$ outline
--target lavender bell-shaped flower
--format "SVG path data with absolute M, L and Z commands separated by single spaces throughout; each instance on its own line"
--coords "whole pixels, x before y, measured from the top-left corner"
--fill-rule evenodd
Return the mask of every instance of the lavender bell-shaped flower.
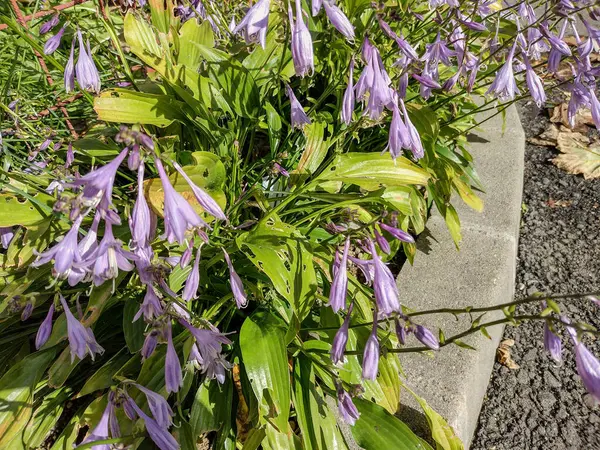
M 92 224 L 85 237 L 78 244 L 79 257 L 77 262 L 73 266 L 70 271 L 67 278 L 70 286 L 74 286 L 85 279 L 91 271 L 91 268 L 81 261 L 87 261 L 98 246 L 97 237 L 98 228 L 101 218 L 101 214 L 97 212 L 94 217 Z
M 172 161 L 173 166 L 189 185 L 197 201 L 204 210 L 218 219 L 223 220 L 228 220 L 218 203 L 207 193 L 193 182 L 177 162 Z
M 600 102 L 595 92 L 594 85 L 589 90 L 590 108 L 593 120 L 596 128 L 600 130 Z
M 79 216 L 72 225 L 70 230 L 58 244 L 46 251 L 37 255 L 37 258 L 31 265 L 35 267 L 45 264 L 54 258 L 54 273 L 60 278 L 66 277 L 75 263 L 80 261 L 80 254 L 78 248 L 78 237 L 79 229 L 84 216 Z
M 562 345 L 561 340 L 550 328 L 548 322 L 546 322 L 544 328 L 544 333 L 543 337 L 544 345 L 545 350 L 549 353 L 552 359 L 558 363 L 562 363 Z
M 333 0 L 323 0 L 323 5 L 325 8 L 326 14 L 329 20 L 334 27 L 343 35 L 349 40 L 353 40 L 355 36 L 354 28 L 345 14 L 341 10 L 334 2 Z
M 401 51 L 406 57 L 409 61 L 407 63 L 411 60 L 415 61 L 419 59 L 418 55 L 412 46 L 404 39 L 396 34 L 386 22 L 379 17 L 378 18 L 379 25 L 382 29 L 390 38 L 394 39 Z
M 368 241 L 370 251 L 373 259 L 374 271 L 374 291 L 376 304 L 378 309 L 383 316 L 388 316 L 395 312 L 400 311 L 400 307 L 399 296 L 395 280 L 390 270 L 380 258 L 372 241 Z
M 139 416 L 144 422 L 148 434 L 152 440 L 160 450 L 179 450 L 180 446 L 176 439 L 169 433 L 167 428 L 160 426 L 157 421 L 145 414 L 133 400 L 129 399 L 130 400 L 129 404 L 137 416 Z
M 353 303 L 351 303 L 348 310 L 346 317 L 342 325 L 336 333 L 333 340 L 332 345 L 330 352 L 330 355 L 333 363 L 336 364 L 340 362 L 344 359 L 344 355 L 348 339 L 349 327 L 351 315 L 353 308 Z
M 44 54 L 50 55 L 56 51 L 60 45 L 63 35 L 65 31 L 65 27 L 62 27 L 55 35 L 49 38 L 46 42 L 44 46 Z
M 52 324 L 53 316 L 55 309 L 54 303 L 51 303 L 49 310 L 45 318 L 42 322 L 37 332 L 35 340 L 35 347 L 38 351 L 48 340 L 51 334 L 52 330 Z
M 403 100 L 400 99 L 400 104 L 404 118 L 405 125 L 407 129 L 410 140 L 410 145 L 409 147 L 415 159 L 421 159 L 424 155 L 424 150 L 420 136 L 416 128 L 413 124 L 410 119 Z
M 384 253 L 389 255 L 391 251 L 391 248 L 388 241 L 381 235 L 377 229 L 374 229 L 374 231 L 375 239 L 379 247 Z
M 322 7 L 323 3 L 323 0 L 312 0 L 311 5 L 311 9 L 312 15 L 313 17 L 317 15 Z
M 153 330 L 146 335 L 142 348 L 140 352 L 143 360 L 149 358 L 153 353 L 158 343 L 158 338 L 159 334 L 157 330 Z
M 349 126 L 352 120 L 352 116 L 355 106 L 355 102 L 354 83 L 353 79 L 354 67 L 354 59 L 352 59 L 350 63 L 349 70 L 349 76 L 348 83 L 343 99 L 341 113 L 341 118 L 342 122 Z
M 388 144 L 387 148 L 390 152 L 391 155 L 394 160 L 400 156 L 403 148 L 411 148 L 411 142 L 409 132 L 403 120 L 396 100 L 392 104 L 392 119 L 388 136 Z
M 314 72 L 314 60 L 312 39 L 309 31 L 304 21 L 301 0 L 296 0 L 296 19 L 294 23 L 291 4 L 288 4 L 288 12 L 291 29 L 291 44 L 292 58 L 297 76 L 303 77 Z
M 60 21 L 59 16 L 60 15 L 56 14 L 55 15 L 41 26 L 39 30 L 40 35 L 46 34 L 56 27 L 59 23 Z
M 188 276 L 186 280 L 184 288 L 182 294 L 182 299 L 187 302 L 196 298 L 200 279 L 199 266 L 201 252 L 201 248 L 199 247 L 196 253 L 195 261 L 193 267 Z
M 414 329 L 414 334 L 417 339 L 423 344 L 433 350 L 439 350 L 440 346 L 439 345 L 439 341 L 429 329 L 421 325 L 416 325 Z
M 340 417 L 349 425 L 353 426 L 360 417 L 360 413 L 354 404 L 349 394 L 340 386 L 338 386 L 337 391 L 338 405 L 338 409 Z
M 169 322 L 167 329 L 167 349 L 165 359 L 165 386 L 168 393 L 178 392 L 183 383 L 181 365 L 172 340 L 172 330 Z
M 331 286 L 328 305 L 331 306 L 332 310 L 336 313 L 341 309 L 345 308 L 348 282 L 347 271 L 347 263 L 350 244 L 349 238 L 347 238 L 345 242 L 343 253 L 339 268 L 335 273 Z
M 403 242 L 410 243 L 415 243 L 414 238 L 408 233 L 400 229 L 386 224 L 381 222 L 378 223 L 380 228 L 390 234 L 395 238 Z
M 302 106 L 297 99 L 293 91 L 289 85 L 286 85 L 286 92 L 290 101 L 291 111 L 291 123 L 293 127 L 302 128 L 306 125 L 310 124 L 311 122 L 310 118 L 306 114 Z
M 8 249 L 9 246 L 11 242 L 14 237 L 14 233 L 12 227 L 0 227 L 0 244 L 4 249 Z
M 230 275 L 230 281 L 232 292 L 238 308 L 243 308 L 247 306 L 247 297 L 245 292 L 243 286 L 241 279 L 235 270 L 231 262 L 229 255 L 225 249 L 223 249 L 224 257 L 228 266 L 229 271 Z
M 523 55 L 524 62 L 526 67 L 526 82 L 532 98 L 539 108 L 540 108 L 545 104 L 546 100 L 546 94 L 545 94 L 543 82 L 533 69 L 527 56 Z
M 139 384 L 135 383 L 134 384 L 141 392 L 145 394 L 149 407 L 154 419 L 160 427 L 167 429 L 173 424 L 172 419 L 174 414 L 166 399 L 161 395 Z
M 75 39 L 73 39 L 69 58 L 65 66 L 64 75 L 64 86 L 66 93 L 72 92 L 75 88 L 75 81 L 74 58 L 74 51 Z
M 397 317 L 395 320 L 395 332 L 397 337 L 400 344 L 403 345 L 406 343 L 407 333 L 407 331 L 405 326 Z
M 65 168 L 69 168 L 71 166 L 75 159 L 74 150 L 71 141 L 68 145 L 66 153 L 65 162 Z
M 34 308 L 34 306 L 31 302 L 27 302 L 21 313 L 21 321 L 25 321 L 29 319 L 30 318 Z
M 84 44 L 80 30 L 78 30 L 79 54 L 75 69 L 77 80 L 83 90 L 89 90 L 99 94 L 101 87 L 101 82 L 99 73 L 94 63 L 91 53 L 89 42 L 89 39 L 87 42 L 87 50 Z
M 186 267 L 190 262 L 193 255 L 193 248 L 190 244 L 186 249 L 181 256 L 180 261 L 179 259 L 179 264 L 182 269 Z
M 380 356 L 379 351 L 379 345 L 377 335 L 377 310 L 375 310 L 372 330 L 366 342 L 363 355 L 362 370 L 362 378 L 366 380 L 375 380 L 377 376 L 379 359 Z
M 133 248 L 144 247 L 149 243 L 150 229 L 150 225 L 151 221 L 150 216 L 152 214 L 145 198 L 143 182 L 144 182 L 144 162 L 140 161 L 138 168 L 138 188 L 137 197 L 129 222 L 132 238 Z
M 379 118 L 383 112 L 384 108 L 393 102 L 395 94 L 390 87 L 391 81 L 384 67 L 378 50 L 374 46 L 369 50 L 370 60 L 366 69 L 364 69 L 357 83 L 357 97 L 360 98 L 364 97 L 365 87 L 369 94 L 366 110 L 370 119 L 375 120 Z
M 266 36 L 268 28 L 268 21 L 270 5 L 270 0 L 260 0 L 250 8 L 242 21 L 237 25 L 233 31 L 233 34 L 236 34 L 243 30 L 247 42 L 258 39 L 263 49 L 266 47 Z
M 578 340 L 575 330 L 571 327 L 566 327 L 574 342 L 576 358 L 576 365 L 578 373 L 586 389 L 597 402 L 600 402 L 600 360 L 592 354 L 588 348 Z
M 159 316 L 163 314 L 163 309 L 161 305 L 160 300 L 151 284 L 148 284 L 145 296 L 141 306 L 136 314 L 133 319 L 133 322 L 137 321 L 143 314 L 146 321 L 150 321 Z
M 116 418 L 115 404 L 109 400 L 105 409 L 97 425 L 86 438 L 82 441 L 80 445 L 89 444 L 98 441 L 106 440 L 111 437 L 116 438 L 120 437 L 120 432 Z M 100 444 L 90 447 L 94 450 L 110 450 L 112 446 L 111 444 Z
M 97 343 L 91 329 L 86 327 L 74 317 L 70 310 L 68 305 L 62 295 L 60 295 L 60 301 L 63 307 L 67 322 L 67 332 L 71 355 L 71 362 L 73 362 L 76 356 L 81 360 L 88 352 L 93 361 L 96 354 L 100 354 L 104 353 L 104 349 Z
M 496 74 L 496 76 L 487 93 L 493 95 L 502 101 L 513 100 L 516 94 L 521 94 L 516 83 L 513 70 L 513 62 L 516 45 L 516 40 L 507 56 L 505 63 Z
M 160 160 L 156 158 L 155 162 L 162 184 L 164 192 L 164 218 L 165 232 L 168 242 L 172 243 L 176 241 L 183 245 L 185 239 L 185 235 L 188 230 L 195 228 L 202 228 L 208 225 L 203 221 L 187 201 L 173 188 Z

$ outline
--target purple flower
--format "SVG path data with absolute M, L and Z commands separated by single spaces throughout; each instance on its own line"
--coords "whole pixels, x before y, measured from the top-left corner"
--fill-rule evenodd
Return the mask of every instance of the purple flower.
M 516 94 L 521 94 L 516 83 L 513 70 L 513 60 L 516 47 L 516 41 L 510 50 L 505 63 L 496 74 L 496 77 L 486 93 L 491 94 L 503 101 L 509 100 L 513 100 Z
M 548 322 L 546 322 L 544 328 L 544 348 L 557 363 L 562 363 L 562 344 L 560 339 L 550 328 Z
M 75 69 L 77 80 L 80 86 L 84 90 L 90 90 L 96 93 L 99 93 L 101 88 L 101 82 L 99 73 L 94 63 L 91 53 L 89 42 L 89 39 L 87 42 L 87 50 L 84 44 L 80 30 L 78 30 L 79 54 Z
M 3 249 L 8 249 L 9 246 L 11 242 L 14 237 L 14 233 L 12 227 L 0 227 L 0 243 Z
M 238 308 L 243 308 L 247 306 L 247 297 L 243 287 L 243 284 L 239 276 L 236 272 L 231 262 L 229 255 L 225 249 L 223 248 L 224 257 L 228 266 L 229 271 L 230 275 L 230 281 L 232 292 Z
M 83 198 L 87 206 L 96 206 L 101 212 L 104 218 L 110 218 L 115 224 L 119 224 L 120 220 L 116 214 L 111 214 L 110 209 L 112 205 L 112 192 L 117 170 L 127 155 L 128 150 L 124 149 L 113 161 L 99 168 L 88 173 L 82 177 L 74 180 L 71 184 L 73 186 L 83 186 Z
M 201 247 L 197 249 L 194 265 L 187 278 L 185 284 L 182 295 L 182 300 L 189 301 L 195 299 L 197 292 L 199 284 L 200 277 L 199 270 L 199 266 L 201 251 Z
M 416 128 L 411 121 L 408 114 L 404 104 L 403 100 L 400 100 L 400 104 L 404 116 L 405 126 L 408 131 L 408 135 L 410 139 L 410 149 L 415 159 L 421 159 L 424 155 L 424 150 L 420 136 Z
M 46 42 L 44 46 L 44 54 L 49 55 L 55 52 L 60 45 L 63 35 L 65 31 L 65 27 L 63 27 L 53 36 L 49 38 Z
M 406 94 L 409 82 L 408 72 L 405 72 L 401 74 L 397 93 L 400 99 L 404 99 L 406 96 Z
M 289 172 L 282 166 L 278 163 L 276 161 L 273 165 L 273 168 L 274 172 L 280 174 L 285 177 L 289 177 Z
M 154 419 L 160 427 L 167 429 L 173 424 L 172 417 L 175 415 L 164 397 L 157 393 L 139 384 L 135 383 L 134 384 L 139 390 L 145 394 L 149 407 Z
M 358 99 L 363 99 L 366 93 L 369 92 L 369 98 L 367 103 L 366 110 L 372 120 L 378 119 L 386 106 L 393 102 L 394 98 L 394 92 L 390 87 L 391 81 L 387 73 L 384 68 L 379 52 L 376 48 L 367 44 L 364 49 L 368 49 L 365 53 L 369 56 L 369 60 L 356 85 L 356 94 Z
M 577 338 L 575 330 L 571 327 L 567 327 L 567 329 L 573 339 L 575 347 L 576 361 L 576 365 L 578 373 L 586 389 L 596 401 L 600 402 L 600 360 L 593 355 Z
M 144 247 L 149 243 L 150 229 L 150 218 L 151 212 L 145 198 L 143 182 L 144 182 L 144 164 L 142 160 L 138 167 L 138 187 L 137 198 L 131 215 L 129 220 L 129 224 L 131 232 L 133 245 L 134 248 L 140 247 Z
M 414 333 L 416 338 L 423 344 L 433 350 L 439 350 L 440 346 L 438 340 L 429 329 L 420 325 L 416 325 L 414 329 Z
M 86 327 L 74 317 L 70 310 L 68 305 L 62 295 L 60 295 L 60 301 L 63 307 L 67 322 L 67 331 L 71 355 L 71 362 L 73 362 L 76 355 L 81 361 L 88 352 L 93 361 L 96 354 L 103 354 L 104 350 L 96 341 L 91 329 Z
M 144 360 L 148 358 L 152 355 L 156 348 L 158 341 L 158 337 L 159 333 L 155 330 L 153 330 L 147 334 L 142 347 L 141 352 L 142 359 Z
M 243 30 L 245 39 L 247 43 L 258 40 L 264 50 L 266 43 L 266 37 L 268 26 L 268 21 L 270 5 L 270 0 L 260 0 L 250 8 L 242 21 L 237 25 L 233 31 L 233 34 L 236 34 Z
M 381 235 L 377 229 L 374 229 L 374 231 L 375 239 L 379 247 L 384 253 L 389 255 L 391 251 L 391 249 L 388 241 Z
M 286 85 L 286 90 L 288 97 L 290 101 L 291 111 L 291 123 L 293 127 L 302 128 L 306 125 L 311 123 L 310 119 L 304 111 L 302 106 L 297 99 L 293 91 L 289 85 Z
M 395 329 L 396 335 L 400 344 L 404 345 L 406 341 L 407 333 L 406 327 L 404 325 L 400 320 L 396 318 L 395 321 Z
M 338 386 L 337 391 L 338 405 L 338 409 L 340 417 L 349 425 L 353 426 L 359 418 L 360 414 L 355 405 L 354 405 L 350 396 L 341 386 Z
M 571 127 L 575 127 L 575 117 L 579 109 L 591 105 L 590 91 L 582 82 L 580 76 L 577 76 L 568 88 L 572 94 L 568 104 L 567 111 L 567 116 Z
M 381 260 L 372 241 L 370 239 L 368 242 L 373 261 L 374 269 L 374 291 L 377 307 L 381 314 L 385 316 L 389 316 L 394 312 L 400 311 L 400 305 L 398 292 L 394 277 L 389 269 Z
M 418 55 L 412 46 L 405 40 L 394 32 L 388 24 L 379 17 L 378 18 L 379 24 L 382 29 L 390 38 L 394 39 L 403 54 L 410 60 L 419 60 Z
M 165 359 L 165 385 L 168 393 L 177 392 L 183 384 L 181 365 L 173 343 L 171 326 L 169 322 L 167 329 L 167 349 Z
M 51 334 L 52 330 L 52 324 L 53 316 L 55 308 L 54 303 L 51 303 L 49 310 L 45 318 L 41 324 L 36 335 L 35 346 L 36 350 L 39 350 L 48 340 Z
M 80 262 L 87 260 L 98 247 L 97 240 L 97 232 L 101 217 L 101 215 L 97 212 L 93 220 L 92 224 L 85 237 L 79 242 L 78 247 L 79 257 L 77 261 L 71 269 L 68 275 L 68 282 L 70 286 L 74 286 L 85 279 L 89 274 L 91 272 L 89 266 Z
M 332 25 L 343 35 L 349 40 L 353 40 L 355 36 L 354 28 L 347 17 L 340 9 L 337 5 L 334 4 L 332 0 L 324 0 L 323 4 L 325 8 L 326 14 Z
M 540 109 L 546 102 L 546 97 L 543 82 L 533 69 L 527 56 L 523 55 L 524 62 L 526 67 L 526 82 L 532 98 Z
M 73 146 L 71 142 L 69 142 L 67 149 L 65 163 L 65 168 L 69 168 L 75 160 Z
M 163 314 L 163 309 L 161 305 L 160 300 L 152 286 L 148 283 L 147 287 L 143 302 L 133 319 L 133 323 L 141 317 L 142 313 L 146 321 L 150 321 L 155 318 Z
M 186 267 L 189 263 L 190 262 L 193 255 L 193 248 L 190 244 L 186 249 L 181 256 L 179 262 L 179 264 L 182 269 Z
M 161 180 L 164 192 L 164 218 L 165 232 L 168 242 L 172 243 L 176 241 L 183 245 L 185 239 L 185 234 L 190 229 L 206 227 L 207 225 L 199 216 L 190 205 L 172 186 L 160 160 L 155 158 L 155 163 Z
M 348 125 L 352 122 L 352 115 L 355 105 L 355 98 L 353 77 L 354 67 L 354 59 L 352 59 L 350 63 L 349 70 L 349 75 L 348 84 L 344 94 L 342 106 L 341 115 L 342 122 Z
M 136 256 L 132 253 L 123 249 L 121 241 L 114 238 L 111 222 L 106 221 L 104 235 L 96 250 L 91 253 L 88 259 L 79 264 L 82 266 L 93 266 L 92 271 L 93 281 L 96 286 L 103 284 L 107 280 L 117 278 L 119 269 L 123 271 L 131 271 L 135 267 L 127 260 L 135 260 Z
M 204 210 L 218 219 L 223 220 L 228 220 L 218 203 L 208 194 L 194 183 L 177 162 L 172 161 L 173 166 L 189 185 L 192 190 L 197 201 Z
M 48 250 L 42 253 L 37 255 L 37 259 L 31 264 L 34 267 L 38 267 L 54 259 L 54 274 L 60 278 L 66 277 L 75 263 L 80 261 L 80 255 L 77 243 L 79 229 L 84 216 L 79 216 L 75 221 L 69 231 L 60 242 Z
M 127 160 L 127 165 L 129 169 L 133 171 L 138 169 L 141 162 L 141 158 L 139 145 L 135 144 L 136 145 L 133 145 L 129 153 Z
M 82 445 L 98 441 L 109 439 L 109 438 L 112 433 L 112 437 L 119 437 L 120 433 L 114 426 L 109 427 L 110 424 L 116 424 L 115 409 L 115 405 L 109 400 L 107 405 L 97 425 L 87 437 L 79 444 Z M 95 450 L 110 450 L 112 446 L 111 444 L 101 444 L 90 447 Z M 118 435 L 115 436 L 112 431 L 117 431 Z M 108 432 L 111 427 L 111 433 Z
M 328 305 L 331 306 L 332 310 L 336 313 L 345 307 L 348 283 L 347 270 L 347 263 L 350 241 L 347 237 L 344 247 L 342 258 L 339 269 L 335 272 L 333 281 L 331 286 Z
M 596 128 L 600 130 L 600 102 L 595 92 L 594 86 L 589 89 L 590 106 L 592 117 L 595 124 Z
M 374 265 L 372 260 L 364 260 L 350 256 L 349 255 L 349 260 L 353 262 L 360 269 L 364 276 L 367 284 L 370 286 L 373 282 L 375 274 Z
M 180 446 L 176 439 L 168 432 L 168 429 L 160 426 L 157 421 L 146 415 L 137 405 L 133 400 L 129 399 L 131 408 L 144 422 L 148 434 L 152 440 L 160 450 L 179 450 Z
M 379 345 L 377 335 L 377 311 L 375 310 L 372 330 L 366 343 L 364 350 L 363 357 L 362 378 L 366 380 L 375 380 L 377 376 L 379 359 L 380 356 L 379 351 Z
M 448 48 L 445 41 L 441 39 L 439 31 L 435 40 L 432 44 L 426 44 L 426 50 L 421 60 L 427 63 L 438 65 L 437 64 L 441 61 L 444 65 L 449 66 L 453 65 L 449 59 L 457 54 Z
M 65 67 L 64 76 L 64 87 L 66 92 L 68 93 L 72 92 L 75 88 L 75 84 L 74 61 L 74 50 L 75 40 L 73 39 L 69 58 L 67 63 Z
M 330 352 L 331 358 L 333 363 L 336 364 L 343 360 L 348 338 L 350 319 L 353 308 L 353 303 L 351 303 L 348 310 L 346 317 L 342 325 L 337 332 L 333 340 L 332 345 Z
M 411 147 L 411 142 L 408 129 L 403 121 L 401 114 L 396 101 L 392 102 L 392 119 L 388 136 L 388 144 L 387 149 L 389 149 L 391 155 L 394 160 L 401 155 L 402 149 Z
M 312 17 L 316 16 L 319 12 L 322 6 L 323 2 L 323 0 L 312 0 L 311 5 Z
M 31 302 L 27 302 L 21 313 L 21 321 L 25 321 L 29 319 L 30 318 L 34 308 L 33 304 Z
M 565 56 L 571 56 L 572 54 L 570 49 L 567 43 L 562 40 L 565 32 L 568 21 L 564 20 L 562 28 L 558 37 L 551 33 L 548 27 L 545 23 L 540 24 L 539 30 L 543 36 L 547 38 L 552 48 L 556 50 L 560 53 Z
M 395 238 L 401 241 L 409 243 L 414 243 L 415 241 L 413 237 L 408 233 L 400 229 L 386 224 L 381 222 L 377 223 L 381 229 L 386 232 L 390 234 Z
M 40 27 L 39 31 L 40 35 L 46 34 L 47 33 L 57 26 L 60 20 L 59 19 L 59 14 L 54 14 L 51 19 L 46 22 Z
M 292 57 L 295 69 L 297 75 L 303 77 L 314 72 L 314 60 L 312 39 L 309 31 L 304 21 L 302 8 L 300 0 L 296 0 L 296 20 L 294 21 L 290 2 L 288 5 L 288 12 L 291 29 L 291 45 Z

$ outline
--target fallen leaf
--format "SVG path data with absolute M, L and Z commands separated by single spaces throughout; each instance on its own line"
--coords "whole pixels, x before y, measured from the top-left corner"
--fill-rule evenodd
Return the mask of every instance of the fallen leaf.
M 588 130 L 588 126 L 594 126 L 593 118 L 590 110 L 586 108 L 582 108 L 576 113 L 575 117 L 573 131 L 586 133 Z M 568 118 L 568 103 L 562 103 L 559 105 L 554 107 L 550 121 L 554 123 L 560 123 L 566 127 L 571 128 Z
M 507 339 L 502 341 L 497 349 L 496 354 L 496 359 L 499 363 L 512 370 L 520 369 L 520 367 L 511 357 L 510 348 L 514 345 L 515 341 L 511 339 Z
M 545 203 L 551 208 L 565 207 L 569 207 L 571 206 L 573 202 L 569 200 L 556 200 L 551 198 Z
M 585 179 L 600 178 L 600 142 L 590 142 L 590 139 L 580 133 L 559 133 L 557 140 L 557 147 L 562 153 L 552 160 L 556 166 L 571 174 L 583 174 Z
M 560 132 L 559 127 L 552 123 L 549 128 L 544 131 L 543 133 L 536 137 L 527 139 L 528 142 L 535 145 L 556 147 L 557 143 L 557 139 Z

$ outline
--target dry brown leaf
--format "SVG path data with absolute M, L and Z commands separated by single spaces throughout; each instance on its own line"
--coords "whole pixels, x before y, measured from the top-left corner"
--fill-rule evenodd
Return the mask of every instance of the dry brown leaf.
M 571 206 L 573 202 L 569 200 L 557 200 L 550 198 L 549 199 L 546 203 L 550 208 L 569 207 Z
M 535 145 L 546 146 L 550 146 L 555 147 L 557 144 L 557 139 L 560 132 L 559 128 L 553 123 L 551 123 L 549 128 L 544 131 L 543 133 L 536 137 L 527 139 L 528 142 Z
M 588 125 L 593 126 L 594 124 L 593 118 L 590 110 L 586 108 L 582 108 L 576 113 L 575 120 L 575 124 L 573 128 L 573 131 L 586 133 L 588 130 Z M 562 103 L 553 109 L 552 115 L 549 120 L 554 123 L 560 123 L 566 127 L 571 128 L 568 118 L 568 103 Z
M 511 357 L 510 348 L 514 345 L 515 341 L 511 339 L 507 339 L 502 341 L 497 349 L 496 354 L 496 359 L 499 363 L 512 370 L 520 369 L 520 367 Z
M 588 137 L 580 133 L 565 133 L 559 133 L 557 140 L 557 147 L 562 153 L 552 160 L 555 165 L 560 168 L 571 174 L 583 174 L 585 179 L 600 178 L 600 142 L 595 141 L 591 143 Z

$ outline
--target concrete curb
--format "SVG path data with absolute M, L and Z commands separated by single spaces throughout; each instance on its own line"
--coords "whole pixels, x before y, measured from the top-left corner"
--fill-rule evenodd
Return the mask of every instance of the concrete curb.
M 426 231 L 418 238 L 417 249 L 427 255 L 417 255 L 414 266 L 406 264 L 399 274 L 398 283 L 402 303 L 417 310 L 445 307 L 486 306 L 510 301 L 513 297 L 522 196 L 525 138 L 516 107 L 507 110 L 505 127 L 500 114 L 485 123 L 483 132 L 474 133 L 470 150 L 486 193 L 482 195 L 485 204 L 483 213 L 474 212 L 457 197 L 454 202 L 460 217 L 463 240 L 458 252 L 449 235 L 443 218 L 435 214 L 428 221 Z M 419 354 L 401 354 L 400 358 L 406 377 L 406 383 L 427 401 L 431 407 L 444 416 L 468 448 L 477 425 L 479 413 L 487 388 L 495 357 L 495 351 L 503 334 L 500 326 L 488 330 L 491 340 L 478 333 L 463 340 L 479 350 L 472 351 L 453 346 L 446 347 L 432 358 Z M 452 315 L 442 314 L 428 317 L 421 323 L 436 331 L 439 326 L 448 337 L 471 326 L 468 318 L 455 319 Z M 401 418 L 416 430 L 427 430 L 426 422 L 417 404 L 407 392 L 402 398 Z M 502 315 L 486 314 L 483 321 L 489 321 Z

